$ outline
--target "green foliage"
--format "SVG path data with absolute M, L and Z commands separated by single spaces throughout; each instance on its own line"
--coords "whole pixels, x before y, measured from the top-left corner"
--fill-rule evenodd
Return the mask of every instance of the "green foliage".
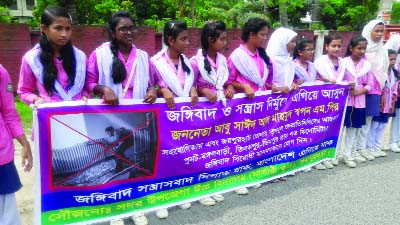
M 391 19 L 390 23 L 393 24 L 400 24 L 400 2 L 393 2 L 391 15 Z
M 16 108 L 20 116 L 22 124 L 25 130 L 29 129 L 32 125 L 32 109 L 27 105 L 19 100 L 19 98 L 15 97 L 14 99 Z
M 337 29 L 339 31 L 352 31 L 352 27 L 348 25 L 344 25 L 342 26 L 338 26 Z
M 321 8 L 322 23 L 329 29 L 335 30 L 339 27 L 343 28 L 343 26 L 350 26 L 352 30 L 361 30 L 366 23 L 372 19 L 376 18 L 376 13 L 379 7 L 379 1 L 373 0 L 321 0 L 322 7 Z
M 237 28 L 242 26 L 251 17 L 260 17 L 265 19 L 271 23 L 274 27 L 281 24 L 279 13 L 287 19 L 289 27 L 299 28 L 305 25 L 301 23 L 301 19 L 311 10 L 312 5 L 310 0 L 226 0 L 222 1 L 206 0 L 150 0 L 146 1 L 140 0 L 75 0 L 76 8 L 76 16 L 79 24 L 105 24 L 110 14 L 118 10 L 126 10 L 131 12 L 138 25 L 154 26 L 157 31 L 161 31 L 166 21 L 173 19 L 177 19 L 186 21 L 190 27 L 193 23 L 196 27 L 202 27 L 208 20 L 222 20 L 231 28 Z M 320 0 L 321 4 L 321 24 L 327 29 L 345 29 L 360 30 L 364 24 L 375 17 L 379 5 L 379 1 L 375 0 Z M 34 17 L 30 22 L 31 26 L 38 27 L 40 19 L 40 15 L 44 8 L 49 5 L 57 5 L 65 6 L 67 0 L 37 0 L 33 13 Z M 393 12 L 391 17 L 395 19 L 397 15 L 400 22 L 400 13 Z M 394 8 L 400 10 L 399 3 L 395 3 Z M 8 2 L 12 0 L 0 0 L 0 2 Z M 319 24 L 313 27 L 319 29 Z
M 10 15 L 9 13 L 9 9 L 5 7 L 1 6 L 0 7 L 0 23 L 9 24 L 15 22 L 16 22 L 16 18 Z
M 59 5 L 57 0 L 37 0 L 35 5 L 32 11 L 33 17 L 34 18 L 30 19 L 28 23 L 29 23 L 30 27 L 39 28 L 41 15 L 44 10 L 47 6 L 54 5 Z
M 119 10 L 124 10 L 129 11 L 134 19 L 137 19 L 136 12 L 136 8 L 132 1 L 124 0 L 104 0 L 99 2 L 98 0 L 75 0 L 76 10 L 76 16 L 78 20 L 78 24 L 82 24 L 89 25 L 87 24 L 95 25 L 99 24 L 102 25 L 106 23 L 110 15 L 115 12 Z M 66 1 L 60 0 L 37 0 L 37 3 L 34 8 L 33 13 L 34 18 L 30 22 L 31 27 L 38 27 L 40 24 L 40 18 L 41 14 L 45 8 L 50 5 L 55 5 L 66 6 Z
M 316 24 L 312 24 L 309 29 L 312 30 L 326 30 L 326 27 L 322 24 L 314 23 Z

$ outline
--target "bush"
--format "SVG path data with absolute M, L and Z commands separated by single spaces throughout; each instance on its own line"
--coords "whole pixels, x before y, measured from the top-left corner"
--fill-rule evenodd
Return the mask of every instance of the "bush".
M 312 30 L 326 30 L 326 27 L 322 24 L 312 24 L 309 29 Z

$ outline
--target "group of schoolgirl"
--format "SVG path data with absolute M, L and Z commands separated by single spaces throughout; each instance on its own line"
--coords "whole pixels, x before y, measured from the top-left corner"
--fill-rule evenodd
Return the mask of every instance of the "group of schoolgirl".
M 114 13 L 110 18 L 107 25 L 110 41 L 99 46 L 87 59 L 84 53 L 72 45 L 71 40 L 72 28 L 70 14 L 62 7 L 53 6 L 45 8 L 41 18 L 41 37 L 39 43 L 23 56 L 17 93 L 21 100 L 28 104 L 38 105 L 45 102 L 80 100 L 86 101 L 92 93 L 100 95 L 106 104 L 115 105 L 119 104 L 119 99 L 142 99 L 147 103 L 154 103 L 157 97 L 164 97 L 169 108 L 175 108 L 174 97 L 190 97 L 192 106 L 197 103 L 199 94 L 212 102 L 220 101 L 224 104 L 238 92 L 244 93 L 251 100 L 258 91 L 270 90 L 285 93 L 298 89 L 299 85 L 319 79 L 328 82 L 351 81 L 351 97 L 349 97 L 345 120 L 346 132 L 344 160 L 347 166 L 354 167 L 356 156 L 372 158 L 383 154 L 375 150 L 379 137 L 397 96 L 397 73 L 394 69 L 388 70 L 389 63 L 387 51 L 382 46 L 383 24 L 371 21 L 363 31 L 363 37 L 353 37 L 348 49 L 348 56 L 342 60 L 339 56 L 341 45 L 341 37 L 328 37 L 325 46 L 327 54 L 312 63 L 314 48 L 313 41 L 306 39 L 301 40 L 296 44 L 296 32 L 286 28 L 277 28 L 267 42 L 269 25 L 265 20 L 258 18 L 248 19 L 243 28 L 241 38 L 243 42 L 227 59 L 220 53 L 227 45 L 227 36 L 225 24 L 220 21 L 208 22 L 203 28 L 201 38 L 201 49 L 189 60 L 183 53 L 190 43 L 186 23 L 181 21 L 170 21 L 165 24 L 163 42 L 167 47 L 150 58 L 146 52 L 135 47 L 133 41 L 136 28 L 129 13 L 122 11 Z M 27 171 L 32 167 L 32 156 L 22 129 L 14 108 L 2 101 L 13 101 L 11 97 L 0 92 L 1 96 L 0 104 L 2 113 L 9 111 L 13 121 L 9 121 L 2 114 L 0 124 L 9 130 L 9 137 L 16 137 L 24 147 L 23 160 L 27 160 Z M 20 186 L 18 176 L 13 161 L 13 146 L 9 146 L 7 163 L 0 156 L 0 201 L 7 198 L 6 194 L 15 193 Z M 10 214 L 10 210 L 0 210 L 0 221 L 12 221 L 4 224 L 16 224 L 18 213 Z M 212 205 L 225 199 L 220 194 L 199 200 L 202 205 Z M 146 217 L 142 214 L 131 217 L 136 225 L 144 225 L 148 223 Z M 168 210 L 164 208 L 156 211 L 156 216 L 160 218 L 168 218 Z M 337 159 L 332 162 L 324 161 L 320 168 L 337 165 Z M 7 206 L 16 209 L 14 195 Z M 246 187 L 235 191 L 239 194 L 248 194 Z M 5 183 L 15 184 L 13 188 L 3 187 Z M 184 209 L 189 208 L 190 202 L 179 206 Z M 115 220 L 111 224 L 123 224 L 123 220 Z M 397 144 L 399 130 L 393 138 Z M 370 127 L 374 127 L 374 132 L 368 132 Z M 3 171 L 7 172 L 10 176 L 3 176 Z M 3 89 L 3 74 L 0 81 Z M 364 151 L 366 145 L 370 151 Z M 346 137 L 353 134 L 351 139 Z

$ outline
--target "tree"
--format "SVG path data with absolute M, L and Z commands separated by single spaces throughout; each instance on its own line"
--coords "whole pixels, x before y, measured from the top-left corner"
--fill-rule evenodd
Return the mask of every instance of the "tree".
M 340 26 L 349 26 L 353 30 L 361 30 L 366 23 L 370 20 L 376 18 L 376 13 L 378 9 L 379 5 L 379 1 L 373 0 L 321 0 L 321 14 L 322 24 L 328 29 L 336 29 Z
M 390 23 L 393 24 L 400 24 L 400 2 L 394 2 L 392 6 L 391 16 L 391 20 Z

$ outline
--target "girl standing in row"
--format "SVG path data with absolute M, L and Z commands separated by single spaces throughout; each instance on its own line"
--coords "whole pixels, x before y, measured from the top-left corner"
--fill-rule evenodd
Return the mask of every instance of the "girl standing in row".
M 248 98 L 253 99 L 256 92 L 271 89 L 272 75 L 272 68 L 270 60 L 266 53 L 264 47 L 266 44 L 269 25 L 266 21 L 260 18 L 250 18 L 245 24 L 242 30 L 241 38 L 244 43 L 242 44 L 232 52 L 228 59 L 229 77 L 227 83 L 232 85 L 235 89 L 236 92 L 245 93 Z M 243 187 L 236 190 L 235 192 L 240 195 L 244 195 L 249 193 L 247 188 Z M 261 184 L 257 184 L 252 187 L 257 188 L 261 187 Z
M 391 151 L 396 153 L 400 152 L 399 143 L 400 145 L 400 99 L 398 96 L 395 106 L 394 118 L 392 116 L 391 125 L 389 142 L 389 146 L 385 149 L 384 148 L 381 150 L 391 150 Z M 391 49 L 394 50 L 397 55 L 395 65 L 392 69 L 395 73 L 398 72 L 400 63 L 400 57 L 398 53 L 399 53 L 400 49 L 400 35 L 394 35 L 389 38 L 389 40 L 385 43 L 384 47 L 387 49 Z
M 299 85 L 304 84 L 302 83 L 315 82 L 316 80 L 316 70 L 313 62 L 312 62 L 314 55 L 314 45 L 312 40 L 307 38 L 298 41 L 294 50 L 293 57 L 295 64 L 295 79 Z
M 235 92 L 232 85 L 226 85 L 229 75 L 226 58 L 220 53 L 227 45 L 227 36 L 225 24 L 221 21 L 212 21 L 214 22 L 209 22 L 203 27 L 201 35 L 201 49 L 199 49 L 196 55 L 191 58 L 191 64 L 196 78 L 197 89 L 200 96 L 205 96 L 212 103 L 219 101 L 226 107 L 226 99 L 231 99 Z M 224 200 L 223 196 L 219 194 L 199 200 L 200 204 L 207 206 L 215 205 L 216 203 Z
M 325 38 L 325 50 L 327 54 L 321 56 L 314 62 L 318 75 L 319 79 L 325 82 L 335 83 L 343 80 L 345 69 L 341 61 L 340 55 L 342 47 L 342 38 L 337 35 L 332 35 Z M 333 159 L 331 160 L 327 160 L 322 162 L 322 163 L 315 166 L 316 169 L 326 169 L 326 168 L 330 169 L 338 165 L 338 159 Z M 337 143 L 340 143 L 340 137 Z
M 380 112 L 379 116 L 375 116 L 372 118 L 371 127 L 368 136 L 367 146 L 371 149 L 378 149 L 382 146 L 382 142 L 383 134 L 389 119 L 389 116 L 393 115 L 395 107 L 395 101 L 397 100 L 398 92 L 397 94 L 398 86 L 398 73 L 394 68 L 396 61 L 397 53 L 393 50 L 389 49 L 388 52 L 389 61 L 388 76 L 384 87 L 382 92 L 382 96 Z M 385 155 L 380 156 L 386 156 L 386 152 Z
M 380 112 L 380 106 L 384 104 L 384 99 L 381 99 L 382 93 L 387 77 L 389 63 L 387 51 L 383 47 L 383 41 L 384 25 L 382 21 L 378 20 L 372 20 L 363 28 L 362 35 L 368 42 L 366 52 L 366 59 L 371 63 L 372 67 L 371 71 L 373 84 L 371 89 L 366 96 L 366 125 L 362 127 L 356 140 L 355 147 L 360 150 L 361 155 L 368 160 L 372 160 L 377 157 L 386 156 L 386 153 L 380 150 L 367 145 L 375 138 L 368 134 L 370 130 L 372 118 L 374 116 L 379 116 Z M 372 139 L 367 142 L 367 137 Z
M 158 85 L 160 88 L 160 95 L 163 96 L 169 108 L 174 109 L 175 105 L 174 97 L 191 97 L 191 106 L 195 106 L 198 101 L 198 95 L 196 90 L 194 73 L 189 60 L 183 53 L 189 45 L 187 26 L 185 22 L 181 21 L 169 21 L 164 25 L 163 39 L 164 43 L 167 47 L 151 58 L 151 62 L 154 69 L 154 76 Z M 159 218 L 168 218 L 168 208 L 164 208 L 156 211 L 156 216 Z M 191 207 L 191 203 L 186 203 L 179 205 L 180 208 L 187 209 Z
M 15 106 L 12 86 L 9 74 L 1 64 L 0 67 L 0 147 L 0 220 L 2 225 L 21 225 L 21 222 L 16 200 L 15 193 L 17 191 L 22 187 L 14 161 L 14 157 L 15 149 L 13 139 L 15 139 L 22 145 L 21 156 L 22 159 L 21 164 L 25 172 L 29 172 L 31 170 L 33 163 L 31 148 L 24 133 L 20 118 L 16 110 Z
M 18 86 L 18 93 L 22 101 L 29 105 L 32 104 L 38 105 L 45 102 L 69 101 L 74 100 L 86 100 L 89 94 L 83 90 L 86 74 L 86 56 L 82 51 L 73 46 L 70 39 L 72 33 L 71 18 L 69 14 L 64 8 L 56 6 L 50 6 L 45 9 L 41 17 L 41 37 L 39 43 L 35 46 L 23 56 L 22 61 Z
M 344 162 L 348 167 L 352 168 L 356 167 L 356 162 L 365 162 L 366 160 L 358 153 L 357 149 L 353 148 L 353 144 L 356 137 L 357 131 L 359 131 L 361 127 L 365 125 L 366 121 L 365 108 L 365 95 L 372 87 L 370 77 L 371 64 L 365 59 L 365 53 L 367 44 L 367 40 L 361 36 L 354 36 L 351 40 L 347 49 L 346 56 L 342 61 L 346 69 L 344 80 L 350 83 L 350 94 L 348 98 L 344 124 L 346 130 L 346 134 L 344 142 L 344 154 L 343 158 Z
M 87 71 L 86 88 L 92 93 L 101 95 L 105 103 L 111 105 L 119 105 L 119 99 L 143 99 L 147 103 L 153 103 L 157 97 L 154 88 L 154 80 L 150 74 L 150 62 L 147 52 L 139 49 L 133 44 L 134 34 L 136 31 L 131 14 L 125 11 L 118 11 L 109 18 L 107 26 L 110 42 L 104 43 L 94 51 L 93 51 L 88 60 Z M 144 214 L 138 214 L 131 217 L 135 225 L 147 225 L 148 221 Z M 112 225 L 123 224 L 122 219 L 110 221 Z M 117 160 L 117 169 L 119 164 L 122 163 L 122 160 Z
M 297 33 L 289 29 L 281 27 L 275 30 L 272 34 L 268 43 L 266 50 L 267 53 L 271 59 L 272 63 L 273 70 L 272 83 L 274 86 L 282 88 L 284 90 L 297 90 L 298 88 L 297 83 L 294 83 L 295 69 L 295 64 L 292 57 L 294 49 L 296 46 L 296 41 Z

